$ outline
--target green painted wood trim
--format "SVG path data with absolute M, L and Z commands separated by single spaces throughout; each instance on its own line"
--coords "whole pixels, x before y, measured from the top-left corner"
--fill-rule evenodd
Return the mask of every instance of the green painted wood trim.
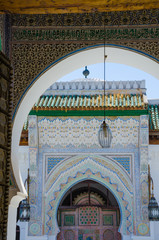
M 35 111 L 37 110 L 31 110 L 29 114 L 29 115 L 46 116 L 104 116 L 104 111 L 102 110 L 83 110 L 84 111 L 80 110 L 76 111 L 77 110 L 69 110 L 65 111 L 55 110 L 41 110 Z M 134 116 L 147 115 L 149 114 L 148 110 L 107 110 L 106 112 L 106 116 Z

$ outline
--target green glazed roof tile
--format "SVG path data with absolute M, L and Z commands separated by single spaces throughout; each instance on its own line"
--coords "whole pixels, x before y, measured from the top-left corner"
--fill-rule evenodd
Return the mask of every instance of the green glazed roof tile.
M 135 101 L 134 99 L 135 103 L 136 108 L 138 105 L 137 100 L 137 96 L 135 95 L 134 97 Z
M 126 102 L 125 95 L 123 97 L 123 107 L 127 106 L 126 105 Z
M 110 95 L 108 95 L 108 108 L 110 105 Z
M 55 104 L 56 109 L 57 108 L 59 104 L 60 100 L 60 96 L 59 95 Z
M 148 106 L 149 114 L 149 122 L 150 128 L 151 130 L 155 130 L 159 131 L 159 107 L 156 105 L 150 105 L 152 106 Z
M 123 106 L 122 105 L 122 99 L 120 94 L 119 101 L 119 107 Z
M 59 107 L 62 107 L 63 103 L 64 96 L 63 98 L 63 95 L 59 101 L 60 103 L 59 102 Z M 60 102 L 60 100 L 61 100 L 61 101 Z
M 48 101 L 47 106 L 48 107 L 50 107 L 51 102 L 53 97 L 51 96 Z
M 79 107 L 82 107 L 83 101 L 83 96 L 81 96 L 80 103 Z
M 48 96 L 44 99 L 43 103 L 43 107 L 46 107 L 46 104 L 49 98 Z
M 94 107 L 94 95 L 92 98 L 92 107 Z
M 87 99 L 86 95 L 84 99 L 83 107 L 88 107 L 86 105 Z
M 33 109 L 38 110 L 47 109 L 45 110 L 51 109 L 49 110 L 56 108 L 56 110 L 61 110 L 61 108 L 68 108 L 72 111 L 75 107 L 77 109 L 81 108 L 83 109 L 93 107 L 96 111 L 99 108 L 104 108 L 104 97 L 103 95 L 83 96 L 84 95 L 78 96 L 67 96 L 69 95 L 61 96 L 54 96 L 50 95 L 52 96 L 41 96 L 34 106 Z M 112 95 L 114 94 L 110 94 L 105 96 L 105 103 L 106 109 L 117 108 L 117 109 L 124 108 L 124 109 L 128 107 L 130 110 L 130 108 L 137 109 L 141 108 L 145 109 L 146 105 L 144 105 L 143 98 L 141 95 L 131 95 L 131 96 L 127 94 L 123 95 L 124 94 Z M 155 117 L 156 115 L 156 119 L 159 119 L 158 109 L 157 105 L 156 108 L 152 108 L 152 116 Z M 159 120 L 157 120 L 156 124 L 159 124 Z
M 139 94 L 138 96 L 139 102 L 139 106 L 143 105 L 142 104 L 141 100 L 141 96 Z
M 40 97 L 35 104 L 35 105 L 33 106 L 38 107 L 38 104 L 40 100 Z
M 111 102 L 113 108 L 114 106 L 114 95 L 111 95 Z
M 73 96 L 72 103 L 71 107 L 74 107 L 75 101 L 75 96 Z
M 67 100 L 67 96 L 66 96 L 63 101 L 63 107 L 66 107 Z
M 90 107 L 90 101 L 91 103 L 90 98 L 91 97 L 88 97 L 88 100 L 87 107 Z
M 127 101 L 127 106 L 130 106 L 130 102 L 128 94 L 126 99 Z
M 79 96 L 77 96 L 75 107 L 77 108 L 79 103 Z
M 71 104 L 72 96 L 70 96 L 67 104 L 67 107 L 71 107 Z
M 134 104 L 134 100 L 132 94 L 131 96 L 131 105 L 133 108 Z
M 54 107 L 56 99 L 56 97 L 55 95 L 52 101 L 51 106 L 52 107 Z
M 102 99 L 102 95 L 100 95 L 100 105 L 98 106 L 102 107 L 102 101 L 103 103 Z
M 40 99 L 39 107 L 41 107 L 43 102 L 45 98 L 45 96 L 42 96 L 41 101 Z
M 118 107 L 118 100 L 117 95 L 115 101 L 115 106 Z
M 99 96 L 97 94 L 96 101 L 96 107 L 98 107 L 98 100 Z

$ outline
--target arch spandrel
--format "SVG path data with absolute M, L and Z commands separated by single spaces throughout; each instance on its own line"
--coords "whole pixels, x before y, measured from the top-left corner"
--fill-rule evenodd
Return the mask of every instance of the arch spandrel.
M 110 44 L 115 44 L 119 46 L 128 47 L 141 52 L 142 55 L 147 54 L 153 58 L 158 62 L 159 56 L 158 47 L 159 49 L 158 17 L 159 9 L 151 9 L 151 10 L 111 12 L 90 14 L 89 13 L 77 14 L 63 14 L 53 15 L 44 14 L 41 18 L 41 15 L 37 16 L 31 15 L 11 15 L 12 29 L 12 44 L 11 48 L 12 56 L 12 63 L 15 71 L 14 92 L 14 111 L 20 99 L 29 87 L 32 81 L 48 66 L 59 59 L 74 51 L 95 45 L 103 44 L 104 39 L 103 28 L 104 22 L 106 29 L 106 42 Z
M 132 233 L 133 229 L 133 204 L 132 200 L 133 192 L 133 185 L 131 181 L 127 175 L 121 167 L 113 162 L 111 165 L 111 160 L 109 159 L 93 157 L 88 157 L 82 158 L 78 157 L 77 159 L 73 158 L 68 162 L 68 166 L 66 163 L 58 167 L 51 175 L 46 184 L 45 201 L 46 206 L 49 206 L 45 210 L 46 227 L 45 230 L 46 234 L 52 235 L 57 234 L 58 228 L 56 219 L 57 215 L 57 210 L 63 196 L 71 187 L 79 182 L 83 181 L 87 179 L 93 180 L 103 185 L 111 191 L 115 197 L 119 205 L 121 213 L 121 217 L 120 232 L 124 234 L 128 234 Z M 56 177 L 56 180 L 52 179 L 56 174 L 59 174 L 59 178 Z M 102 160 L 106 162 L 102 165 Z M 118 172 L 122 173 L 120 175 L 116 174 Z M 68 167 L 69 164 L 72 167 Z
M 98 168 L 98 172 L 101 172 L 103 169 L 103 177 L 105 174 L 106 169 L 116 176 L 125 186 L 127 190 L 130 194 L 133 194 L 133 184 L 131 178 L 127 174 L 125 170 L 115 161 L 110 157 L 101 156 L 95 155 L 90 155 L 84 154 L 86 155 L 76 156 L 72 157 L 66 160 L 62 161 L 58 164 L 57 165 L 55 169 L 53 169 L 46 182 L 45 187 L 45 192 L 48 193 L 54 184 L 56 184 L 58 180 L 62 177 L 64 177 L 65 172 L 72 169 L 73 166 L 75 170 L 76 168 L 78 171 L 80 166 L 81 171 L 85 171 L 86 169 L 90 169 L 90 166 L 93 166 L 95 170 L 97 166 Z
M 18 44 L 13 51 L 13 59 L 18 62 L 16 58 L 20 59 L 21 52 L 26 52 L 26 56 L 23 56 L 19 64 L 15 70 L 15 74 L 16 80 L 14 84 L 14 94 L 13 107 L 14 109 L 13 114 L 13 118 L 16 113 L 20 103 L 28 91 L 38 80 L 41 77 L 51 68 L 62 62 L 63 66 L 57 70 L 62 72 L 61 73 L 57 72 L 53 76 L 52 83 L 49 85 L 45 82 L 47 86 L 43 91 L 49 87 L 54 82 L 60 78 L 81 67 L 87 65 L 103 62 L 103 50 L 101 56 L 97 53 L 95 53 L 89 57 L 89 53 L 87 57 L 83 56 L 79 66 L 78 62 L 78 58 L 74 60 L 69 57 L 79 54 L 79 55 L 83 52 L 96 49 L 103 48 L 103 44 L 98 41 L 93 45 L 88 42 L 86 43 L 84 42 L 76 44 L 75 43 L 69 44 L 58 44 L 54 46 L 45 44 L 42 46 L 37 44 L 33 44 L 30 46 L 23 44 L 20 49 Z M 112 41 L 105 45 L 110 48 L 109 49 L 114 48 L 118 51 L 118 49 L 127 51 L 130 55 L 129 57 L 126 53 L 124 59 L 123 57 L 124 55 L 117 52 L 112 57 L 112 53 L 108 50 L 107 55 L 108 55 L 107 62 L 119 63 L 134 67 L 144 71 L 148 73 L 157 78 L 158 78 L 158 74 L 151 64 L 149 67 L 145 66 L 144 58 L 146 58 L 158 64 L 159 62 L 159 55 L 158 51 L 159 45 L 158 40 L 155 42 L 140 42 L 130 41 L 126 42 L 122 41 L 119 43 Z M 129 58 L 132 58 L 131 52 L 132 53 L 143 56 L 143 61 L 136 58 L 129 62 Z M 70 58 L 67 64 L 68 69 L 65 69 L 65 65 L 62 61 L 68 59 L 66 58 Z M 39 55 L 38 60 L 36 55 L 37 51 Z M 74 66 L 70 66 L 72 61 L 73 65 Z M 37 97 L 35 101 L 33 104 L 37 101 Z M 37 65 L 37 59 L 39 63 Z M 21 67 L 23 65 L 24 69 Z M 29 66 L 26 64 L 29 63 Z M 38 94 L 42 94 L 42 92 Z M 63 69 L 63 71 L 60 70 Z

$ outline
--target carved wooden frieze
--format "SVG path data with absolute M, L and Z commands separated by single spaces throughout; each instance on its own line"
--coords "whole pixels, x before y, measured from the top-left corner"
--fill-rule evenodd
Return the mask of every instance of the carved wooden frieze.
M 93 13 L 73 14 L 64 14 L 24 15 L 11 15 L 11 48 L 10 54 L 14 70 L 14 99 L 13 104 L 15 109 L 24 92 L 36 76 L 50 64 L 67 54 L 85 47 L 103 44 L 104 38 L 105 38 L 107 44 L 118 46 L 129 47 L 149 55 L 157 62 L 159 58 L 159 9 L 154 10 L 145 10 L 121 12 Z

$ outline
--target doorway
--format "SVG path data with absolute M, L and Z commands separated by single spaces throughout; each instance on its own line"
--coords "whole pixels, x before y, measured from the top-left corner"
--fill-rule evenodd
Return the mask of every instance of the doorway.
M 58 209 L 58 216 L 57 216 L 60 232 L 57 237 L 58 240 L 72 240 L 76 239 L 81 240 L 121 240 L 121 236 L 118 230 L 120 223 L 120 212 L 118 204 L 115 198 L 111 192 L 106 188 L 102 185 L 94 181 L 90 180 L 86 180 L 77 184 L 70 189 L 65 195 L 62 199 Z

